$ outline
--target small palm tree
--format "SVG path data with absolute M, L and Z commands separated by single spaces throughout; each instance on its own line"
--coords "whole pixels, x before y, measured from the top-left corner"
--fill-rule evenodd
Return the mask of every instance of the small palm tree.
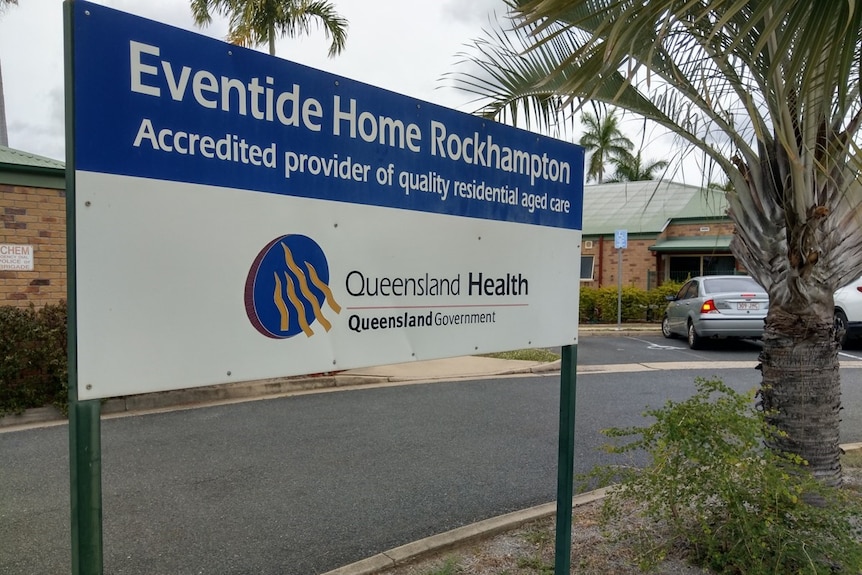
M 579 144 L 592 153 L 588 162 L 587 179 L 595 179 L 599 184 L 603 183 L 606 163 L 616 163 L 631 155 L 630 151 L 634 148 L 632 142 L 624 136 L 619 127 L 619 120 L 614 110 L 602 117 L 585 111 L 580 119 L 586 130 L 579 140 Z
M 643 181 L 656 179 L 656 173 L 664 169 L 668 166 L 668 162 L 663 160 L 651 161 L 643 161 L 641 149 L 634 155 L 628 153 L 624 156 L 613 161 L 615 168 L 615 173 L 610 182 L 635 181 Z
M 265 43 L 268 44 L 270 55 L 275 55 L 275 40 L 279 37 L 287 36 L 292 38 L 309 32 L 312 22 L 316 21 L 322 25 L 325 36 L 332 39 L 328 55 L 332 57 L 342 52 L 346 41 L 348 22 L 336 12 L 333 4 L 326 0 L 191 0 L 191 8 L 195 23 L 199 26 L 206 26 L 211 23 L 213 14 L 227 17 L 229 21 L 228 41 L 237 45 L 254 47 Z

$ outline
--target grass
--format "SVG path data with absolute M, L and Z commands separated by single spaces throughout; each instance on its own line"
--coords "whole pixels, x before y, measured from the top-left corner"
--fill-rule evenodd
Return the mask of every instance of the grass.
M 424 575 L 457 575 L 460 571 L 457 559 L 454 557 L 448 557 L 442 564 L 426 572 Z
M 486 357 L 499 359 L 518 360 L 541 362 L 552 362 L 560 359 L 560 356 L 546 349 L 539 348 L 535 349 L 525 349 L 502 352 L 487 354 L 483 354 L 479 357 Z
M 539 557 L 530 557 L 528 558 L 522 558 L 518 560 L 517 565 L 519 568 L 532 570 L 542 575 L 554 575 L 554 565 L 544 561 Z
M 547 545 L 554 539 L 552 532 L 545 529 L 534 528 L 527 531 L 524 536 L 525 540 L 535 546 L 540 547 Z
M 845 452 L 841 459 L 842 467 L 851 468 L 862 468 L 862 449 L 856 449 Z

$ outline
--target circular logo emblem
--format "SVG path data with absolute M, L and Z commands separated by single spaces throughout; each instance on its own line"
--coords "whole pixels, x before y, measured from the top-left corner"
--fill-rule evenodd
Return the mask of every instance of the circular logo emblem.
M 324 315 L 326 305 L 337 314 L 341 308 L 336 302 L 329 287 L 329 268 L 324 252 L 316 242 L 306 236 L 294 234 L 278 237 L 265 246 L 256 257 L 248 275 L 245 288 L 245 308 L 250 322 L 260 333 L 270 338 L 281 339 L 290 338 L 303 332 L 309 338 L 321 327 L 327 332 L 333 327 Z

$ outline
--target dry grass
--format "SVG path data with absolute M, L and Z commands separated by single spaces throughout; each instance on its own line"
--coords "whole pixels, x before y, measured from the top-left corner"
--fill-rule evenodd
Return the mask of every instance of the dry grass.
M 533 522 L 512 530 L 456 549 L 383 571 L 381 575 L 554 575 L 555 521 L 550 518 Z M 639 575 L 644 572 L 638 566 L 640 559 L 631 547 L 614 540 L 612 533 L 620 526 L 612 524 L 604 526 L 600 523 L 601 500 L 573 509 L 571 573 L 581 575 Z M 687 562 L 684 549 L 676 548 L 652 573 L 658 575 L 715 575 L 712 571 L 694 567 Z M 844 455 L 845 482 L 851 489 L 862 490 L 862 449 Z M 625 519 L 627 526 L 638 523 L 650 528 L 655 541 L 667 536 L 659 527 L 649 524 L 633 509 L 629 517 Z
M 456 574 L 483 575 L 554 575 L 555 520 L 551 518 L 531 523 L 506 533 L 439 555 L 384 571 L 380 575 L 435 575 L 445 568 Z M 638 558 L 630 547 L 611 540 L 599 522 L 601 501 L 577 507 L 573 512 L 571 573 L 587 575 L 639 575 L 643 573 L 638 566 Z M 681 553 L 664 561 L 654 573 L 666 575 L 690 575 L 710 573 L 688 565 Z M 634 514 L 628 521 L 641 520 Z M 661 537 L 661 533 L 656 532 L 655 537 Z

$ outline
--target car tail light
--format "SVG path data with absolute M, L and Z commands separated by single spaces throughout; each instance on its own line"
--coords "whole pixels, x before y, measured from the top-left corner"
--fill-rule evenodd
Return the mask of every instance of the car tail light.
M 742 296 L 740 297 L 747 298 L 753 298 L 757 295 L 753 293 L 744 293 L 740 295 Z
M 716 306 L 714 300 L 711 299 L 704 302 L 703 303 L 699 312 L 703 314 L 706 313 L 712 313 L 717 312 Z
M 862 285 L 856 287 L 857 291 L 862 292 Z

